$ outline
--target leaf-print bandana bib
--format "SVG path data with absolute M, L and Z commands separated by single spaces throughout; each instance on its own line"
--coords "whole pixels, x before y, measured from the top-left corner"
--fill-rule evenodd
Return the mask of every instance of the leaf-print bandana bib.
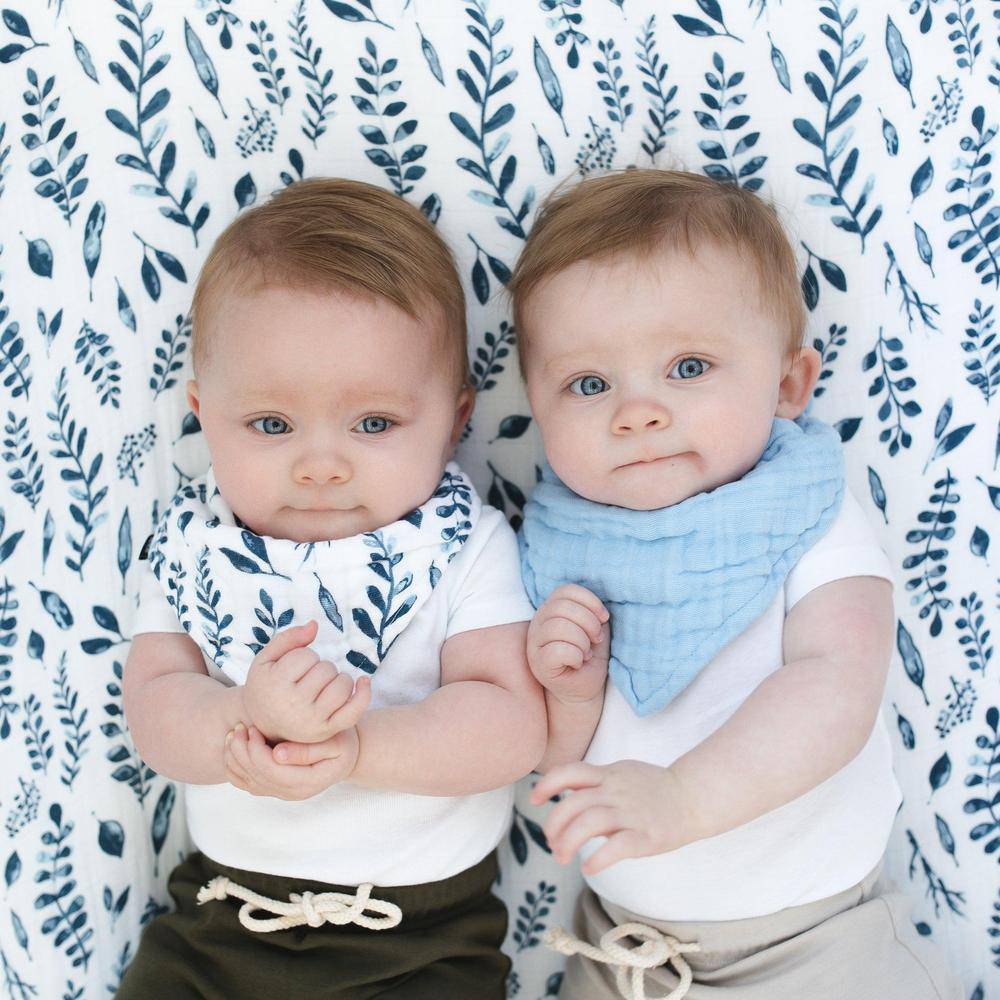
M 184 486 L 174 497 L 158 525 L 149 550 L 150 565 L 185 630 L 211 661 L 236 683 L 243 683 L 253 658 L 278 631 L 315 618 L 320 627 L 311 648 L 340 669 L 351 667 L 373 675 L 402 631 L 412 621 L 479 520 L 481 502 L 474 488 L 456 463 L 449 463 L 433 496 L 401 520 L 370 532 L 335 540 L 304 543 L 258 535 L 242 526 L 218 490 L 212 471 Z

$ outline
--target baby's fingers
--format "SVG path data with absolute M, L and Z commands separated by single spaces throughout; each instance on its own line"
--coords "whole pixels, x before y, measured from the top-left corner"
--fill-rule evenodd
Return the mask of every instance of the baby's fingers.
M 280 631 L 258 652 L 256 659 L 263 662 L 274 663 L 284 655 L 297 648 L 308 646 L 315 638 L 318 628 L 318 623 L 312 620 L 303 624 Z
M 544 823 L 544 830 L 548 843 L 554 850 L 560 843 L 567 828 L 584 812 L 595 807 L 602 807 L 607 804 L 602 795 L 600 787 L 577 791 L 563 798 L 550 812 Z
M 233 765 L 246 776 L 251 771 L 251 766 L 247 748 L 247 728 L 240 722 L 231 733 L 227 735 L 225 757 L 228 766 Z
M 579 628 L 586 634 L 588 646 L 599 641 L 602 625 L 606 619 L 606 615 L 600 617 L 591 607 L 569 599 L 550 600 L 545 606 L 544 617 L 539 631 L 543 633 L 555 623 L 561 621 L 571 623 Z
M 538 663 L 547 674 L 556 674 L 566 667 L 577 669 L 584 663 L 585 653 L 580 647 L 567 642 L 553 641 L 540 648 L 537 654 L 533 654 L 531 662 Z
M 355 683 L 353 692 L 348 701 L 328 718 L 327 723 L 338 732 L 344 731 L 356 726 L 369 706 L 371 699 L 371 680 L 367 677 L 360 677 Z
M 586 809 L 573 819 L 554 841 L 549 840 L 556 862 L 563 864 L 568 863 L 588 841 L 598 836 L 609 836 L 622 828 L 616 811 L 609 807 L 597 805 Z
M 592 642 L 590 635 L 581 625 L 562 617 L 547 620 L 538 631 L 537 641 L 540 649 L 544 649 L 549 644 L 555 642 L 567 643 L 578 648 L 582 655 L 589 650 Z M 597 624 L 595 641 L 599 640 L 601 626 Z
M 227 757 L 225 765 L 225 776 L 227 781 L 233 786 L 245 791 L 249 791 L 250 781 L 248 776 L 240 769 L 237 766 L 231 757 Z
M 602 777 L 602 769 L 594 765 L 580 762 L 558 766 L 545 774 L 535 785 L 531 794 L 531 802 L 536 805 L 541 805 L 556 795 L 571 789 L 590 788 L 600 784 Z
M 634 830 L 624 829 L 611 835 L 606 842 L 584 861 L 581 867 L 582 872 L 587 875 L 594 875 L 620 861 L 627 859 L 645 856 L 639 836 Z
M 549 597 L 549 601 L 569 600 L 581 605 L 588 609 L 603 623 L 609 619 L 609 613 L 598 597 L 589 590 L 577 584 L 567 584 L 557 588 Z
M 299 743 L 290 741 L 279 743 L 272 750 L 273 759 L 280 765 L 309 766 L 328 759 L 339 759 L 343 752 L 342 744 L 338 734 L 320 743 Z
M 317 717 L 327 720 L 331 718 L 333 714 L 348 703 L 354 689 L 354 681 L 350 674 L 338 673 L 316 694 L 313 703 Z

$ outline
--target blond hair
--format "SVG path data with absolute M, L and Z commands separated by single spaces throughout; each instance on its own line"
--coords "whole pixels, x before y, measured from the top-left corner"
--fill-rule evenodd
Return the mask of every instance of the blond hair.
M 335 178 L 313 178 L 290 185 L 266 202 L 241 214 L 219 235 L 202 267 L 192 300 L 192 355 L 196 372 L 209 359 L 211 322 L 224 294 L 265 287 L 283 287 L 338 292 L 386 299 L 414 318 L 427 320 L 439 333 L 434 346 L 444 352 L 461 386 L 468 382 L 464 293 L 452 255 L 432 225 L 418 209 L 384 189 L 358 181 Z
M 578 262 L 622 254 L 646 257 L 657 251 L 683 248 L 692 254 L 705 243 L 734 249 L 753 265 L 761 303 L 771 311 L 791 354 L 801 348 L 806 319 L 794 253 L 774 208 L 748 190 L 689 172 L 653 169 L 633 169 L 582 180 L 566 190 L 557 189 L 545 201 L 535 221 L 507 287 L 511 297 L 522 368 L 528 345 L 525 327 L 525 308 L 532 292 L 546 280 Z

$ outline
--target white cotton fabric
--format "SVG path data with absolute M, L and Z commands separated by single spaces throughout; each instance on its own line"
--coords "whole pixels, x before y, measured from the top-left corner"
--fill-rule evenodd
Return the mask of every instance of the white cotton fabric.
M 353 886 L 367 881 L 382 886 L 417 884 L 445 879 L 474 865 L 494 848 L 510 823 L 512 787 L 461 797 L 426 796 L 362 788 L 344 782 L 307 801 L 291 802 L 251 795 L 228 784 L 185 786 L 187 819 L 192 839 L 199 850 L 220 863 L 247 870 Z M 446 638 L 463 632 L 527 620 L 534 613 L 521 584 L 516 538 L 500 512 L 484 505 L 479 519 L 458 555 L 447 566 L 440 582 L 393 645 L 372 679 L 372 709 L 420 702 L 440 686 L 440 650 Z M 183 632 L 151 570 L 142 579 L 135 632 Z M 223 683 L 232 683 L 206 658 L 208 672 Z M 363 673 L 339 662 L 336 666 L 358 678 Z
M 880 716 L 865 747 L 851 762 L 820 785 L 782 807 L 737 828 L 668 853 L 620 862 L 586 880 L 597 894 L 612 903 L 657 920 L 688 921 L 733 920 L 761 916 L 831 896 L 859 882 L 881 859 L 901 797 L 892 769 L 891 750 L 884 722 Z M 588 763 L 603 764 L 630 758 L 666 767 L 718 729 L 761 682 L 783 664 L 782 635 L 785 616 L 803 596 L 825 583 L 851 576 L 874 576 L 892 580 L 890 565 L 855 497 L 846 489 L 842 507 L 828 533 L 799 560 L 765 612 L 744 632 L 722 649 L 682 694 L 660 712 L 640 719 L 613 685 L 608 685 L 602 717 L 586 757 Z M 604 842 L 601 837 L 588 842 L 580 856 L 587 857 Z

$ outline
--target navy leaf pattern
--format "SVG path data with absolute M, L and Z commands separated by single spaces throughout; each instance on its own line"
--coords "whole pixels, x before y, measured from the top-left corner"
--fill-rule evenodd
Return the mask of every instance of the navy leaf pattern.
M 887 703 L 904 802 L 890 846 L 887 870 L 912 898 L 914 925 L 954 955 L 972 1000 L 999 995 L 1000 742 L 995 657 L 1000 449 L 1000 350 L 995 309 L 1000 280 L 1000 200 L 995 182 L 1000 58 L 995 2 L 931 0 L 870 5 L 851 0 L 684 0 L 669 7 L 649 0 L 401 0 L 200 0 L 183 11 L 160 0 L 85 4 L 8 2 L 0 18 L 0 229 L 0 466 L 7 500 L 0 500 L 0 804 L 8 919 L 0 923 L 0 978 L 11 997 L 82 998 L 113 993 L 149 919 L 166 907 L 165 877 L 185 846 L 180 789 L 152 771 L 136 751 L 122 717 L 122 670 L 134 618 L 137 553 L 171 495 L 205 468 L 204 440 L 183 396 L 190 370 L 191 286 L 213 238 L 237 212 L 302 177 L 335 172 L 380 184 L 423 209 L 452 243 L 468 295 L 470 368 L 479 403 L 458 455 L 484 496 L 518 526 L 542 455 L 514 362 L 515 334 L 503 292 L 540 198 L 565 178 L 642 165 L 683 166 L 773 197 L 791 225 L 812 343 L 823 359 L 813 410 L 836 426 L 846 447 L 850 482 L 896 565 L 898 616 Z M 546 929 L 569 922 L 580 877 L 553 862 L 524 786 L 501 851 L 513 970 L 507 993 L 524 1000 L 558 995 L 562 962 L 540 942 Z M 172 572 L 169 598 L 184 626 L 211 634 L 217 656 L 261 645 L 293 619 L 276 594 L 267 548 L 243 540 L 226 558 L 253 583 L 246 630 L 225 619 L 210 572 Z M 339 607 L 317 576 L 309 576 L 323 614 L 335 629 L 362 620 L 377 638 L 395 614 L 404 620 L 414 587 L 375 543 L 365 608 Z M 461 513 L 462 496 L 446 490 L 435 502 Z M 446 573 L 444 556 L 426 570 L 432 586 Z M 375 673 L 377 659 L 356 651 L 356 667 Z

